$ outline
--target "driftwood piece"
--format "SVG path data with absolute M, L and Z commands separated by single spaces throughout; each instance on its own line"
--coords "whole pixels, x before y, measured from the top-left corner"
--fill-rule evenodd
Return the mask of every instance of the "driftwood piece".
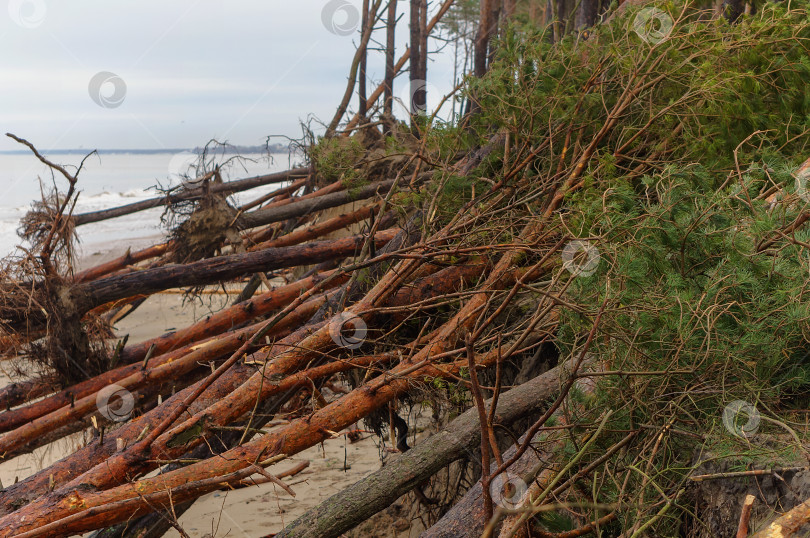
M 275 536 L 279 538 L 306 537 L 336 537 L 387 507 L 398 498 L 428 479 L 442 468 L 459 459 L 470 455 L 479 441 L 481 432 L 477 410 L 473 408 L 456 418 L 442 430 L 414 447 L 389 464 L 345 489 L 304 514 Z M 495 417 L 497 423 L 506 425 L 542 407 L 547 399 L 552 396 L 559 387 L 561 373 L 565 368 L 559 366 L 539 376 L 500 395 Z
M 184 189 L 176 193 L 165 196 L 157 197 L 109 209 L 73 215 L 73 220 L 76 226 L 110 219 L 177 202 L 197 199 L 207 193 L 235 193 L 274 183 L 278 183 L 306 176 L 309 172 L 309 168 L 301 167 L 290 170 L 218 184 L 210 185 L 207 190 L 202 187 Z

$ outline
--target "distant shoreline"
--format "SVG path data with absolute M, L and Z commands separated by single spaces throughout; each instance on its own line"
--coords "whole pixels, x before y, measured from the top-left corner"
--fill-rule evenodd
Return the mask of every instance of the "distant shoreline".
M 209 148 L 209 154 L 217 154 L 221 153 L 232 154 L 260 154 L 269 153 L 274 154 L 290 152 L 290 148 L 280 144 L 275 144 L 268 146 L 230 146 L 213 148 Z M 153 149 L 95 149 L 100 154 L 173 154 L 186 152 L 196 154 L 202 153 L 202 148 L 155 148 Z M 85 155 L 93 151 L 93 149 L 55 149 L 42 152 L 47 155 Z M 0 150 L 0 155 L 26 155 L 32 153 L 27 149 L 16 149 L 12 150 Z

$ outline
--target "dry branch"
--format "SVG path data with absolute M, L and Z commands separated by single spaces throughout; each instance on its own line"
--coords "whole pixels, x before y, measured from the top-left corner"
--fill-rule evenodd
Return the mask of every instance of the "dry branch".
M 184 189 L 166 196 L 158 197 L 110 209 L 74 215 L 73 219 L 76 226 L 118 217 L 165 205 L 169 205 L 183 201 L 195 200 L 207 194 L 225 193 L 230 194 L 247 190 L 274 183 L 279 183 L 306 176 L 309 172 L 307 166 L 286 171 L 223 183 L 210 185 L 206 188 L 202 187 L 197 187 L 189 189 Z

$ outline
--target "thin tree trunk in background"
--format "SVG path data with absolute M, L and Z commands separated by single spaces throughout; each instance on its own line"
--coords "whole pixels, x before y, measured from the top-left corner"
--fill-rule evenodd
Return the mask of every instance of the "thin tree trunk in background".
M 421 0 L 420 11 L 420 19 L 419 23 L 420 27 L 420 39 L 421 59 L 419 67 L 419 76 L 423 81 L 427 81 L 428 40 L 429 33 L 427 29 L 427 14 L 428 4 L 427 0 Z M 427 89 L 423 84 L 421 96 L 422 99 L 423 113 L 426 109 L 426 101 L 427 97 L 426 93 Z
M 744 0 L 723 0 L 723 13 L 726 18 L 729 22 L 734 22 L 743 12 L 745 3 Z
M 423 59 L 420 17 L 421 5 L 421 0 L 410 0 L 410 47 L 411 51 L 409 72 L 410 90 L 410 103 L 406 103 L 409 107 L 409 111 L 411 115 L 411 124 L 415 129 L 415 119 L 423 110 L 424 106 L 423 91 L 424 83 L 421 77 L 421 66 Z
M 475 46 L 473 72 L 476 77 L 483 77 L 487 69 L 488 45 L 489 44 L 491 23 L 490 19 L 492 11 L 492 0 L 482 0 L 480 7 L 480 17 Z
M 493 59 L 496 48 L 492 41 L 497 34 L 500 21 L 501 11 L 501 2 L 495 1 L 491 1 L 490 25 L 488 36 L 487 66 L 489 66 Z
M 555 0 L 557 4 L 557 17 L 559 22 L 560 34 L 560 38 L 561 38 L 568 34 L 571 30 L 569 23 L 576 0 Z
M 564 12 L 565 8 L 564 4 L 564 0 L 548 0 L 546 9 L 547 13 L 547 21 L 552 27 L 551 38 L 554 43 L 559 42 L 563 37 L 565 30 L 565 16 Z
M 393 82 L 395 74 L 394 63 L 395 41 L 395 33 L 397 17 L 396 14 L 396 8 L 397 0 L 389 0 L 387 19 L 386 40 L 385 74 L 384 85 L 384 113 L 386 116 L 393 117 Z
M 503 5 L 503 12 L 504 20 L 509 20 L 514 13 L 516 6 L 517 0 L 504 0 Z M 536 8 L 535 3 L 531 2 L 529 8 L 531 14 Z
M 445 0 L 428 23 L 428 33 L 430 33 L 433 29 L 442 19 L 447 12 L 454 4 L 454 0 Z M 381 82 L 368 97 L 368 104 L 374 104 L 384 94 L 385 84 Z M 410 48 L 407 48 L 399 59 L 394 64 L 394 72 L 396 73 L 403 69 L 410 57 Z M 348 123 L 342 136 L 348 136 L 351 129 L 357 126 L 360 119 L 356 113 Z
M 380 6 L 382 0 L 376 0 L 371 8 L 374 13 L 367 26 L 362 29 L 361 40 L 351 64 L 349 81 L 343 97 L 337 109 L 336 113 L 326 130 L 325 136 L 328 138 L 334 134 L 342 118 L 345 113 L 354 92 L 354 86 L 357 80 L 361 58 L 365 56 L 368 43 L 371 37 L 373 22 Z
M 597 19 L 599 11 L 599 0 L 581 0 L 576 17 L 576 29 L 581 30 L 588 28 L 594 25 Z
M 367 80 L 367 59 L 368 55 L 367 48 L 364 48 L 363 53 L 360 59 L 358 89 L 359 99 L 358 112 L 361 117 L 365 117 L 367 113 L 367 90 L 366 86 Z M 362 10 L 362 27 L 365 28 L 369 25 L 369 0 L 364 0 Z

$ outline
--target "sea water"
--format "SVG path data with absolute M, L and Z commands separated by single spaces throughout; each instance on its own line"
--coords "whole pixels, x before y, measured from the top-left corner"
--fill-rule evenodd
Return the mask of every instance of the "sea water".
M 198 158 L 190 152 L 169 153 L 119 153 L 93 154 L 85 162 L 79 176 L 77 187 L 79 194 L 74 213 L 106 209 L 159 196 L 159 188 L 177 186 L 187 177 L 195 177 Z M 57 172 L 54 176 L 48 167 L 37 160 L 33 154 L 1 154 L 0 159 L 0 258 L 15 253 L 17 245 L 27 246 L 16 233 L 20 220 L 31 207 L 32 202 L 53 190 L 54 186 L 62 193 L 66 192 L 69 182 Z M 160 222 L 164 209 L 159 207 L 130 215 L 80 226 L 78 230 L 80 254 L 86 255 L 101 245 L 115 244 L 120 247 L 126 247 L 128 242 L 139 247 L 158 239 L 167 232 Z M 225 181 L 261 175 L 284 170 L 295 164 L 295 159 L 285 154 L 248 154 L 237 160 L 231 159 L 234 155 L 217 155 L 212 161 L 222 165 L 222 176 Z M 45 156 L 52 162 L 64 166 L 73 174 L 84 155 L 71 153 L 50 153 Z M 286 184 L 274 184 L 236 194 L 230 198 L 233 203 L 245 203 Z M 207 159 L 207 165 L 210 169 L 212 159 Z

